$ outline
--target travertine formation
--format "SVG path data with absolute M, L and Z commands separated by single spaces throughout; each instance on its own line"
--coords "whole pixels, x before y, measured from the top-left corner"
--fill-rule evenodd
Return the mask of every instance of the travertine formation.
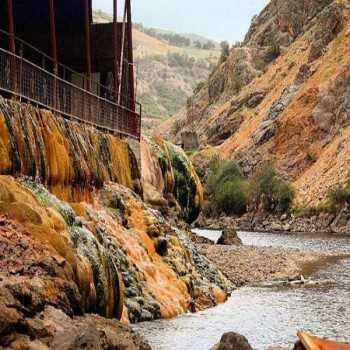
M 116 137 L 99 132 L 94 128 L 60 118 L 55 117 L 51 112 L 41 110 L 29 105 L 7 100 L 0 98 L 0 174 L 27 176 L 46 184 L 52 193 L 56 194 L 59 198 L 71 201 L 78 201 L 83 200 L 90 201 L 93 188 L 99 188 L 107 181 L 117 182 L 133 189 L 133 180 L 137 180 L 137 170 L 135 166 L 134 156 L 127 143 Z
M 142 180 L 144 192 L 144 199 L 148 203 L 167 212 L 173 208 L 190 224 L 198 217 L 202 206 L 203 198 L 203 191 L 201 183 L 193 166 L 181 148 L 161 139 L 162 138 L 156 136 L 151 139 L 147 138 L 141 141 L 142 175 Z
M 72 344 L 82 341 L 107 349 L 125 336 L 130 342 L 128 349 L 147 349 L 146 345 L 126 329 L 103 318 L 115 318 L 127 323 L 172 317 L 187 311 L 200 310 L 225 300 L 231 287 L 227 279 L 212 267 L 208 260 L 198 254 L 191 242 L 187 232 L 174 229 L 164 218 L 160 212 L 150 208 L 133 189 L 140 188 L 140 177 L 134 156 L 126 142 L 116 137 L 104 134 L 90 127 L 72 122 L 31 106 L 1 99 L 0 104 L 0 337 L 0 347 L 13 348 L 43 346 L 54 348 L 60 342 Z M 165 176 L 167 186 L 172 185 L 164 194 L 171 192 L 184 217 L 193 220 L 199 211 L 201 199 L 201 189 L 198 177 L 189 178 L 191 186 L 180 188 L 179 176 L 187 177 L 188 163 L 184 155 L 168 144 L 169 156 L 166 171 L 161 171 L 159 177 Z M 105 328 L 116 332 L 109 331 L 102 336 L 100 330 Z M 178 172 L 171 180 L 168 172 Z M 89 316 L 90 312 L 103 317 Z

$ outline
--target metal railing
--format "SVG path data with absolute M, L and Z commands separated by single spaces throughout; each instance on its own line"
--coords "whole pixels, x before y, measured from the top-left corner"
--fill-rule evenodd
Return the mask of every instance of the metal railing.
M 31 62 L 25 58 L 14 54 L 4 49 L 0 48 L 0 90 L 65 116 L 94 126 L 111 132 L 121 134 L 139 140 L 141 131 L 141 105 L 134 102 L 133 103 L 127 102 L 127 98 L 122 98 L 123 105 L 120 105 L 106 98 L 91 92 L 55 75 L 47 70 Z M 92 83 L 96 85 L 93 91 L 104 91 L 113 95 L 113 91 L 95 82 Z M 135 104 L 135 110 L 130 107 Z M 40 54 L 44 54 L 37 50 Z

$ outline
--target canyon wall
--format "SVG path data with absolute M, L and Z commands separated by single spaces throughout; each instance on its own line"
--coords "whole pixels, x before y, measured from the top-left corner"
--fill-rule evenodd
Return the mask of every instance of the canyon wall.
M 195 250 L 186 230 L 181 231 L 171 226 L 159 212 L 146 205 L 141 196 L 140 174 L 133 154 L 126 141 L 103 133 L 91 127 L 66 120 L 47 111 L 13 101 L 0 99 L 0 320 L 0 345 L 9 348 L 41 346 L 51 346 L 63 339 L 79 337 L 79 328 L 89 334 L 85 325 L 92 327 L 91 334 L 98 334 L 100 328 L 114 326 L 105 318 L 117 318 L 126 323 L 173 317 L 187 311 L 198 311 L 224 301 L 232 287 L 226 278 Z M 188 188 L 181 188 L 181 196 L 176 196 L 176 179 L 171 192 L 175 194 L 180 210 L 191 219 L 191 204 L 196 203 L 196 212 L 200 206 L 200 183 L 192 187 L 190 196 L 184 193 Z M 104 318 L 93 318 L 90 313 L 97 314 Z M 164 187 L 173 181 L 167 179 Z M 134 344 L 138 341 L 128 335 Z M 180 172 L 181 164 L 174 168 Z M 74 337 L 68 335 L 75 329 Z M 52 325 L 47 331 L 47 323 Z
M 314 0 L 272 0 L 260 14 L 254 18 L 244 41 L 232 47 L 226 61 L 218 65 L 208 80 L 199 86 L 189 102 L 189 108 L 172 119 L 173 127 L 167 122 L 156 131 L 168 136 L 170 129 L 177 132 L 171 137 L 175 142 L 179 142 L 184 131 L 195 131 L 200 139 L 201 146 L 194 158 L 196 169 L 205 171 L 206 165 L 214 155 L 235 160 L 240 164 L 246 176 L 250 176 L 265 163 L 274 163 L 280 175 L 293 184 L 296 190 L 296 206 L 316 206 L 323 203 L 329 191 L 349 181 L 349 131 L 350 19 L 350 1 Z

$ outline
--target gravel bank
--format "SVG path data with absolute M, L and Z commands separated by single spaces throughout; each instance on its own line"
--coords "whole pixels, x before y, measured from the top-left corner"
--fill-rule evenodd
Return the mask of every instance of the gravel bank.
M 236 287 L 240 287 L 249 284 L 266 281 L 287 280 L 293 280 L 299 278 L 302 273 L 309 273 L 316 267 L 319 262 L 327 257 L 312 253 L 308 253 L 280 248 L 265 248 L 245 246 L 224 246 L 204 244 L 197 244 L 197 249 L 217 266 L 231 281 Z

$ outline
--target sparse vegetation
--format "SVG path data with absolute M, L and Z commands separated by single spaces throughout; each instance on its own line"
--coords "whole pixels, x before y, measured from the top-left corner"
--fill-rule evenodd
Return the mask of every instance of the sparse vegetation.
M 330 190 L 325 201 L 315 206 L 302 205 L 294 209 L 294 214 L 298 217 L 302 217 L 309 218 L 314 216 L 318 216 L 323 213 L 329 213 L 327 214 L 333 213 L 335 214 L 340 212 L 343 208 L 350 205 L 350 185 L 348 182 L 347 184 L 339 185 L 334 188 L 335 189 Z
M 226 41 L 224 41 L 220 43 L 221 51 L 221 55 L 219 61 L 219 65 L 220 65 L 225 62 L 226 62 L 229 56 L 230 52 L 230 46 L 228 42 Z
M 263 168 L 259 171 L 250 179 L 244 178 L 242 171 L 235 162 L 222 160 L 218 158 L 214 158 L 209 164 L 210 172 L 206 182 L 208 192 L 211 197 L 212 211 L 218 213 L 223 212 L 228 215 L 233 214 L 242 214 L 249 209 L 262 209 L 271 213 L 278 213 L 285 212 L 291 209 L 294 197 L 294 191 L 291 185 L 278 176 L 273 166 L 269 165 Z
M 328 199 L 330 208 L 332 211 L 336 212 L 343 208 L 346 205 L 350 205 L 350 184 L 346 184 L 344 185 L 340 185 L 333 190 L 330 191 L 328 195 Z
M 308 152 L 306 156 L 306 160 L 309 162 L 314 163 L 317 161 L 317 156 L 316 154 L 312 152 Z
M 257 209 L 261 207 L 268 212 L 283 212 L 287 211 L 291 208 L 295 194 L 291 184 L 279 177 L 272 165 L 267 165 L 257 172 L 250 181 L 251 203 Z
M 330 212 L 330 208 L 328 202 L 327 203 L 323 203 L 316 206 L 302 205 L 298 207 L 294 208 L 293 212 L 296 217 L 310 218 L 315 216 L 319 216 L 322 213 L 328 213 Z

